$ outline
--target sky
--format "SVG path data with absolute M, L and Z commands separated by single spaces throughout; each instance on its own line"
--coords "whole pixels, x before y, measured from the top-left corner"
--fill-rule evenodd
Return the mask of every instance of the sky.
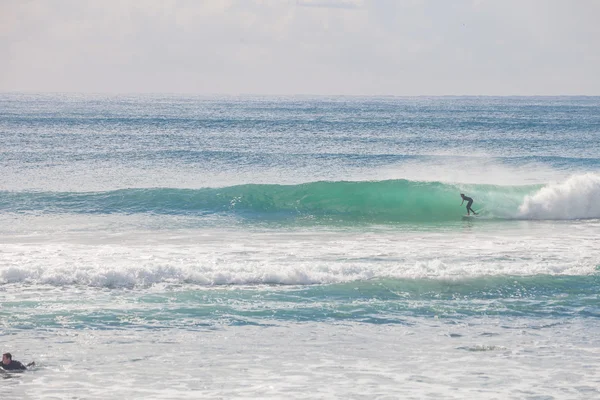
M 391 95 L 398 96 L 441 95 L 600 95 L 600 0 L 277 0 L 0 0 L 0 92 L 22 91 L 31 92 L 240 94 L 293 95 Z

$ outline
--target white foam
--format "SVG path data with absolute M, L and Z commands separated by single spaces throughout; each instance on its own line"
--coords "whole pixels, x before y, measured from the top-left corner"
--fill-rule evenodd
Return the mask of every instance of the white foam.
M 317 398 L 330 399 L 339 398 L 506 399 L 514 397 L 571 399 L 598 398 L 599 323 L 597 318 L 567 318 L 537 316 L 501 317 L 495 311 L 496 303 L 487 303 L 489 308 L 474 302 L 473 307 L 483 310 L 469 319 L 444 310 L 443 306 L 436 307 L 445 317 L 438 319 L 431 316 L 415 317 L 401 307 L 395 312 L 401 315 L 402 324 L 382 324 L 353 321 L 333 321 L 290 323 L 264 318 L 270 323 L 268 327 L 251 325 L 237 326 L 226 321 L 212 329 L 194 330 L 168 325 L 169 320 L 162 321 L 161 329 L 20 329 L 15 334 L 3 336 L 3 345 L 23 360 L 36 359 L 37 369 L 16 378 L 3 380 L 3 397 L 40 400 L 61 399 L 143 399 L 260 398 L 283 399 Z M 168 304 L 160 303 L 155 310 L 167 308 Z M 535 329 L 541 324 L 548 324 L 544 329 Z
M 560 183 L 552 183 L 547 185 L 534 194 L 526 196 L 522 204 L 519 209 L 521 217 L 529 219 L 548 219 L 563 220 L 600 218 L 600 175 L 592 173 L 572 176 L 565 181 Z
M 373 233 L 357 232 L 302 230 L 295 231 L 193 230 L 173 232 L 138 232 L 103 238 L 97 231 L 95 242 L 80 232 L 50 236 L 15 238 L 10 242 L 0 238 L 0 284 L 41 284 L 59 286 L 122 287 L 143 287 L 166 284 L 226 285 L 282 284 L 295 285 L 338 283 L 381 278 L 418 278 L 449 279 L 469 277 L 505 275 L 568 274 L 584 275 L 594 273 L 600 258 L 600 251 L 596 242 L 598 223 L 588 222 L 583 225 L 572 224 L 557 226 L 550 222 L 537 223 L 522 221 L 515 228 L 472 231 L 468 228 L 442 232 L 401 232 L 392 228 Z M 565 235 L 573 239 L 566 248 L 564 242 Z

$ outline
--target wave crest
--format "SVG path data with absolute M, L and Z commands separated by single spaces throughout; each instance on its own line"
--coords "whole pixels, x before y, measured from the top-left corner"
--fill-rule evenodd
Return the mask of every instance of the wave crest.
M 590 173 L 580 175 L 575 175 L 561 183 L 553 183 L 545 186 L 532 195 L 527 195 L 519 209 L 521 217 L 527 219 L 552 219 L 556 220 L 587 219 L 600 218 L 600 175 Z

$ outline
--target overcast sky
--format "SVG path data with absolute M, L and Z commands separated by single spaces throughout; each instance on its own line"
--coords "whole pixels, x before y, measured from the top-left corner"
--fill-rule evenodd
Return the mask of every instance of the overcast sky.
M 265 0 L 0 0 L 0 91 L 72 92 L 242 94 L 445 95 L 480 94 L 487 95 L 600 95 L 600 0 Z

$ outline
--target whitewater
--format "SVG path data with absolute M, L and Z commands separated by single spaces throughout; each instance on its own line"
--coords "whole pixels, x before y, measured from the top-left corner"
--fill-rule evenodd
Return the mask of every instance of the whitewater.
M 600 297 L 600 98 L 592 97 L 235 97 L 37 94 L 0 94 L 0 333 L 2 349 L 25 363 L 35 359 L 37 366 L 23 374 L 2 373 L 3 393 L 9 397 L 38 399 L 187 398 L 473 398 L 600 399 Z M 466 219 L 460 193 L 472 197 L 479 216 Z

